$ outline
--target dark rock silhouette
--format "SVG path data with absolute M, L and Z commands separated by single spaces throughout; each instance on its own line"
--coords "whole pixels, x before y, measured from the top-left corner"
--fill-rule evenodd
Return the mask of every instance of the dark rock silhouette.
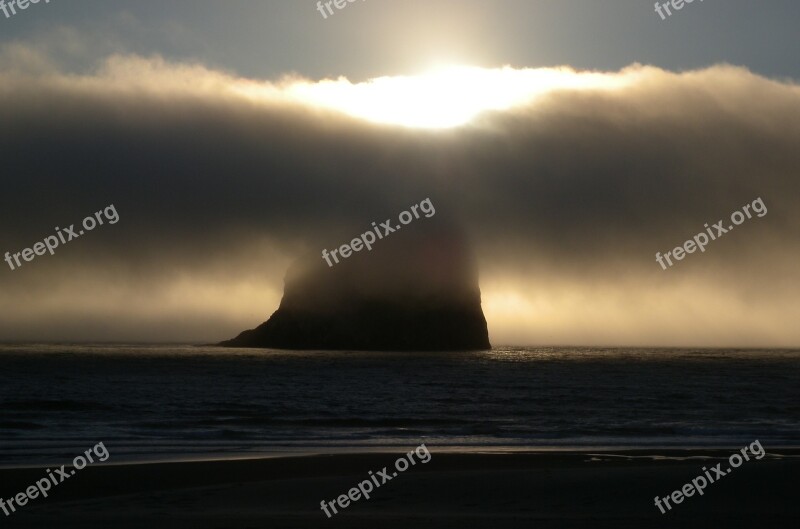
M 337 350 L 423 351 L 474 350 L 490 349 L 486 320 L 482 312 L 477 270 L 466 243 L 455 231 L 435 223 L 433 218 L 419 220 L 375 244 L 371 252 L 364 249 L 330 268 L 318 253 L 294 263 L 287 273 L 283 298 L 279 308 L 265 323 L 221 344 L 230 347 L 253 347 L 287 349 Z

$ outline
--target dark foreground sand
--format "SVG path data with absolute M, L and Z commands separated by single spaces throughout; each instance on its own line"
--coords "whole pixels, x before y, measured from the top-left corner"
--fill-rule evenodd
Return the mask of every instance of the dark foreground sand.
M 798 528 L 800 503 L 797 498 L 800 463 L 798 450 L 769 450 L 794 457 L 750 461 L 706 489 L 704 496 L 693 495 L 664 516 L 653 504 L 654 495 L 665 496 L 699 474 L 708 460 L 685 461 L 619 458 L 610 453 L 534 453 L 488 454 L 439 453 L 432 446 L 433 459 L 426 465 L 416 465 L 376 490 L 370 501 L 360 500 L 329 520 L 319 508 L 321 499 L 332 500 L 367 477 L 367 472 L 393 465 L 398 453 L 292 457 L 288 458 L 88 467 L 51 491 L 49 499 L 37 498 L 8 518 L 0 512 L 2 527 L 138 529 L 178 528 L 331 528 L 410 529 L 447 528 L 714 528 Z M 43 469 L 0 470 L 0 496 L 7 499 L 43 477 Z M 728 456 L 733 450 L 680 452 L 660 450 L 658 454 Z M 626 455 L 645 456 L 655 451 L 636 451 Z

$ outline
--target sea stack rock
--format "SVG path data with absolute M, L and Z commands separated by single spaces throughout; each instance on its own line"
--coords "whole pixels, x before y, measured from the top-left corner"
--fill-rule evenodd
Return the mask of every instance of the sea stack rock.
M 221 344 L 230 347 L 246 347 L 319 350 L 421 351 L 485 350 L 490 348 L 486 321 L 482 311 L 477 269 L 467 244 L 457 231 L 439 224 L 432 218 L 419 220 L 376 242 L 371 252 L 364 249 L 330 267 L 321 256 L 321 251 L 296 262 L 287 273 L 283 298 L 277 311 L 263 324 Z

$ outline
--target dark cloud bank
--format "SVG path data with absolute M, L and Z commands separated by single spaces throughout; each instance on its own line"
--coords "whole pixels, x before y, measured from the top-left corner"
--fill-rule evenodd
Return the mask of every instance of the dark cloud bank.
M 471 125 L 439 132 L 373 124 L 285 100 L 279 94 L 257 100 L 230 88 L 247 82 L 199 67 L 164 64 L 158 60 L 115 57 L 94 76 L 73 76 L 44 68 L 34 73 L 7 65 L 0 77 L 0 156 L 4 173 L 0 230 L 1 252 L 17 252 L 113 202 L 121 219 L 116 225 L 103 227 L 17 270 L 0 272 L 2 339 L 145 340 L 218 341 L 261 322 L 278 306 L 286 267 L 298 256 L 334 247 L 429 196 L 440 215 L 461 227 L 471 241 L 480 266 L 485 309 L 493 343 L 767 345 L 800 344 L 798 293 L 798 172 L 800 158 L 800 88 L 726 65 L 679 74 L 638 66 L 636 81 L 620 89 L 553 92 L 527 106 L 483 115 Z M 769 214 L 750 221 L 664 272 L 655 261 L 655 252 L 666 252 L 760 196 Z

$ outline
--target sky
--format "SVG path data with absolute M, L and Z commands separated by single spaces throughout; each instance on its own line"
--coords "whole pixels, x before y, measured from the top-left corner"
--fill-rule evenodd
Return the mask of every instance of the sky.
M 0 196 L 0 253 L 13 255 L 112 205 L 119 221 L 105 224 L 17 267 L 0 261 L 0 340 L 137 341 L 219 342 L 263 321 L 279 306 L 286 270 L 298 257 L 330 247 L 427 198 L 464 230 L 478 259 L 484 310 L 493 344 L 556 345 L 797 346 L 800 341 L 797 268 L 800 114 L 800 64 L 796 59 L 800 3 L 697 0 L 662 21 L 650 1 L 356 1 L 324 19 L 313 1 L 50 1 L 0 19 L 0 152 L 3 192 Z M 655 259 L 687 241 L 746 206 L 761 212 L 666 270 Z

